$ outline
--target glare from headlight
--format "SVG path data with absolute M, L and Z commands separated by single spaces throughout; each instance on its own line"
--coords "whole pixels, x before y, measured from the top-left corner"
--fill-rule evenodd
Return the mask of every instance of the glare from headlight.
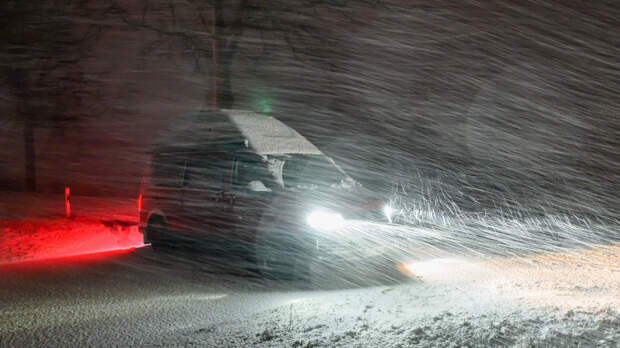
M 307 219 L 307 223 L 312 227 L 319 230 L 333 230 L 341 227 L 344 223 L 344 219 L 341 214 L 322 211 L 315 211 L 308 215 Z
M 392 219 L 394 212 L 390 205 L 386 205 L 383 210 L 384 213 L 390 224 L 391 222 L 392 224 Z
M 464 272 L 466 270 L 472 270 L 472 264 L 465 259 L 453 258 L 438 258 L 429 260 L 411 263 L 406 265 L 405 268 L 414 275 L 427 280 L 433 279 L 437 279 L 444 277 L 452 278 L 456 274 Z

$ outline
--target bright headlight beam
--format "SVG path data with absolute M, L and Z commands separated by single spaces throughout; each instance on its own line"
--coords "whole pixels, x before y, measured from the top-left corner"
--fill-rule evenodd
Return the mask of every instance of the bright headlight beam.
M 416 277 L 429 278 L 443 276 L 449 277 L 451 272 L 455 272 L 462 271 L 463 266 L 468 264 L 467 261 L 455 258 L 438 258 L 425 261 L 421 261 L 408 264 L 404 267 Z
M 315 211 L 308 215 L 307 219 L 307 223 L 312 227 L 316 229 L 323 230 L 331 230 L 336 229 L 342 226 L 344 222 L 344 219 L 341 214 L 322 211 Z

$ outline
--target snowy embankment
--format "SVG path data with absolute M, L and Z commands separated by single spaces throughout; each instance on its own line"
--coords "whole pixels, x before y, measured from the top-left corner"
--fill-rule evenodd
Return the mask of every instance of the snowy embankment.
M 174 345 L 193 344 L 226 347 L 246 346 L 275 347 L 481 347 L 496 346 L 535 347 L 620 347 L 620 244 L 558 254 L 540 254 L 521 258 L 457 259 L 411 264 L 409 267 L 421 281 L 402 285 L 345 291 L 308 292 L 280 308 L 257 314 L 239 322 L 231 322 L 200 329 L 168 343 Z
M 618 227 L 600 224 L 577 224 L 558 218 L 534 221 L 480 218 L 455 221 L 421 227 L 404 227 L 414 242 L 410 251 L 432 249 L 423 256 L 418 255 L 404 268 L 412 273 L 414 280 L 404 284 L 353 289 L 329 283 L 326 291 L 325 280 L 315 282 L 319 290 L 287 292 L 298 297 L 276 308 L 242 316 L 237 320 L 171 330 L 169 337 L 161 342 L 161 346 L 278 347 L 474 347 L 501 346 L 530 347 L 620 347 L 620 246 L 617 242 Z M 13 219 L 0 221 L 0 262 L 44 258 L 128 247 L 142 242 L 136 229 L 134 216 L 123 213 L 135 211 L 134 201 L 116 201 L 85 198 L 73 200 L 76 218 L 66 219 L 58 208 L 54 218 Z M 368 269 L 360 264 L 358 274 L 369 275 Z
M 78 196 L 71 199 L 71 218 L 65 218 L 65 204 L 63 195 L 1 193 L 0 198 L 0 264 L 24 261 L 45 259 L 115 250 L 134 247 L 142 245 L 142 237 L 137 228 L 137 209 L 135 200 L 125 199 L 110 199 Z

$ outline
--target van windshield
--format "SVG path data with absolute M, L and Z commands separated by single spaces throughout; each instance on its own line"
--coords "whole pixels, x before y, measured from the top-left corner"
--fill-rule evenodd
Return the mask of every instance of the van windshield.
M 294 154 L 287 154 L 283 155 L 267 155 L 270 170 L 278 179 L 285 188 L 312 188 L 322 186 L 340 186 L 345 182 L 352 181 L 329 157 L 322 155 Z

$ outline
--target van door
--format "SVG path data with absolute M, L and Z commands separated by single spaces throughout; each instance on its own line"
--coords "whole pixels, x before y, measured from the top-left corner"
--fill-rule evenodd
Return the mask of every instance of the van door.
M 177 232 L 182 224 L 182 210 L 183 178 L 186 164 L 186 160 L 182 154 L 172 153 L 158 153 L 154 155 L 151 174 L 148 184 L 148 189 L 143 192 L 145 194 L 142 198 L 145 205 L 144 214 L 144 221 L 148 218 L 147 214 L 150 214 L 154 209 L 159 214 L 163 214 L 166 218 L 169 230 L 172 232 Z
M 235 158 L 232 179 L 231 191 L 228 195 L 228 201 L 231 203 L 230 216 L 231 223 L 235 225 L 235 238 L 241 242 L 254 243 L 256 235 L 256 230 L 259 225 L 262 214 L 269 206 L 273 197 L 274 193 L 277 189 L 277 184 L 267 168 L 267 163 L 258 155 L 250 153 L 238 153 Z
M 226 212 L 228 204 L 225 200 L 225 192 L 230 183 L 230 178 L 233 159 L 233 155 L 229 153 L 219 152 L 194 154 L 188 159 L 184 182 L 183 206 L 185 230 L 190 232 L 189 238 L 195 238 L 218 239 L 227 235 L 224 227 L 228 226 Z

